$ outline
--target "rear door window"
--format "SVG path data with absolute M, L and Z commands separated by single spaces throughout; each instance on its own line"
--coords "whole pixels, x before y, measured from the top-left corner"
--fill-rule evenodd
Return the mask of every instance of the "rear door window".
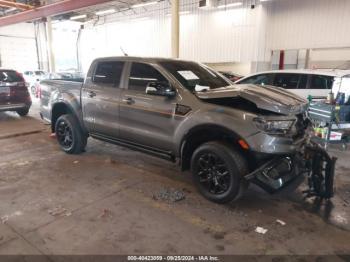
M 93 80 L 94 83 L 104 84 L 113 87 L 119 87 L 122 74 L 124 66 L 124 62 L 120 61 L 107 61 L 103 62 L 99 62 L 97 65 Z
M 309 87 L 309 89 L 332 89 L 334 79 L 335 78 L 331 76 L 319 75 L 312 75 Z
M 307 89 L 308 75 L 306 74 L 302 74 L 300 77 L 299 82 L 298 89 Z
M 135 90 L 145 92 L 147 85 L 151 82 L 164 82 L 164 83 L 168 82 L 166 78 L 157 70 L 152 66 L 147 64 L 141 63 L 133 63 L 131 69 L 129 80 L 129 90 Z
M 275 78 L 274 83 L 273 85 L 279 87 L 287 89 L 297 89 L 298 87 L 299 82 L 301 74 L 296 74 L 288 73 L 286 74 L 276 74 Z
M 252 76 L 237 83 L 242 84 L 248 84 L 265 85 L 272 85 L 273 81 L 274 74 L 261 74 L 253 76 Z
M 23 82 L 23 79 L 21 75 L 15 71 L 9 70 L 0 70 L 0 82 L 10 83 L 15 82 Z

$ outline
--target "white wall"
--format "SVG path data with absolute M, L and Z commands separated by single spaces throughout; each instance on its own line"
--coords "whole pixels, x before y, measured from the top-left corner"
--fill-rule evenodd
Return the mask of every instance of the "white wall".
M 268 42 L 268 48 L 277 50 L 282 49 L 306 49 L 311 48 L 350 47 L 350 0 L 274 0 L 263 4 L 268 10 L 267 38 Z
M 273 50 L 289 50 L 350 47 L 350 0 L 272 0 L 259 4 L 253 9 L 249 8 L 253 0 L 241 0 L 245 3 L 241 7 L 222 9 L 215 8 L 206 10 L 198 9 L 198 0 L 182 0 L 180 10 L 191 12 L 180 16 L 180 58 L 194 60 L 209 63 L 230 63 L 233 68 L 246 67 L 250 62 L 250 71 L 268 70 L 271 66 L 271 55 Z M 156 5 L 116 14 L 89 23 L 83 31 L 81 45 L 83 64 L 85 71 L 93 58 L 100 56 L 122 55 L 120 46 L 130 55 L 170 57 L 170 19 L 168 15 L 171 9 L 167 0 Z M 336 54 L 344 61 L 350 60 L 349 54 L 346 50 Z M 233 0 L 226 0 L 227 3 L 237 2 Z M 338 57 L 334 63 L 339 63 Z M 323 62 L 317 60 L 318 64 Z
M 263 9 L 258 6 L 255 10 L 250 10 L 250 1 L 245 0 L 242 7 L 235 8 L 202 10 L 198 8 L 198 0 L 182 0 L 180 11 L 191 11 L 180 16 L 180 58 L 209 63 L 219 63 L 228 62 L 236 64 L 245 64 L 265 58 L 265 53 L 259 49 L 259 38 L 265 35 L 259 32 L 263 25 L 259 22 L 263 19 Z M 147 7 L 147 12 L 143 9 L 135 9 L 136 14 L 131 11 L 122 14 L 112 15 L 100 20 L 89 23 L 83 31 L 81 45 L 83 61 L 83 67 L 85 72 L 92 59 L 101 56 L 122 55 L 120 46 L 130 55 L 169 57 L 171 55 L 170 42 L 170 8 L 168 1 L 164 1 L 154 6 Z
M 20 23 L 22 24 L 11 25 L 13 26 L 0 27 L 0 55 L 1 67 L 6 68 L 14 69 L 20 71 L 31 69 L 35 69 L 38 67 L 38 63 L 35 40 L 34 28 L 33 24 L 29 23 Z

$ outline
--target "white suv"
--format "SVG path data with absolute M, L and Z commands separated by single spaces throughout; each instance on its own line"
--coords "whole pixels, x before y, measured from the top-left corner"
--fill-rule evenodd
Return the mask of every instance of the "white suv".
M 345 70 L 317 69 L 315 70 L 278 70 L 262 72 L 250 75 L 235 82 L 235 84 L 246 84 L 269 85 L 284 88 L 302 97 L 306 98 L 310 95 L 314 98 L 324 98 L 332 91 L 336 96 L 338 92 L 344 92 L 347 98 L 350 94 L 350 70 Z
M 47 72 L 40 70 L 33 70 L 35 71 L 29 70 L 31 71 L 25 71 L 23 72 L 23 76 L 30 89 L 32 94 L 35 94 L 36 83 L 47 78 L 48 74 Z

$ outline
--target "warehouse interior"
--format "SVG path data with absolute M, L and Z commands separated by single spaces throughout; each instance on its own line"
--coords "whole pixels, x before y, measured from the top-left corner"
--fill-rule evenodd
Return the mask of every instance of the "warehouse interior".
M 246 260 L 289 261 L 350 261 L 350 172 L 348 144 L 350 135 L 350 0 L 154 0 L 0 0 L 0 261 L 14 258 L 38 261 L 78 261 L 82 259 L 113 261 L 147 260 L 170 261 L 225 261 Z M 301 106 L 294 101 L 307 105 L 305 116 L 312 127 L 312 136 L 298 143 L 312 142 L 313 136 L 324 139 L 316 147 L 323 153 L 307 154 L 306 161 L 313 161 L 322 154 L 327 165 L 321 167 L 320 175 L 327 192 L 327 172 L 332 173 L 332 192 L 326 197 L 311 193 L 315 191 L 314 170 L 307 164 L 302 167 L 312 170 L 299 187 L 271 194 L 261 189 L 258 184 L 250 183 L 239 200 L 223 204 L 215 203 L 199 192 L 191 177 L 195 158 L 185 159 L 186 142 L 193 140 L 193 155 L 201 142 L 230 143 L 231 135 L 212 128 L 219 125 L 232 129 L 242 150 L 260 151 L 259 161 L 279 150 L 276 141 L 288 131 L 259 141 L 249 128 L 261 128 L 255 121 L 262 114 L 267 114 L 266 123 L 283 114 L 283 121 Z M 98 63 L 108 63 L 114 59 L 125 64 L 123 74 L 129 70 L 130 78 L 135 63 L 149 63 L 169 79 L 175 78 L 163 63 L 183 63 L 184 68 L 175 70 L 187 81 L 200 79 L 198 72 L 184 67 L 193 61 L 216 78 L 221 78 L 242 97 L 235 112 L 227 111 L 228 102 L 214 101 L 226 90 L 214 91 L 199 82 L 189 93 L 178 91 L 185 86 L 179 79 L 152 96 L 147 92 L 150 87 L 156 93 L 161 82 L 147 87 L 141 101 L 136 91 L 125 100 L 123 91 L 112 101 L 114 95 L 104 81 L 96 82 Z M 62 152 L 54 108 L 56 103 L 69 104 L 68 109 L 60 108 L 61 115 L 77 112 L 71 128 L 77 127 L 87 139 L 79 155 Z M 27 110 L 12 108 L 10 96 L 16 93 L 6 79 L 12 69 L 28 89 Z M 92 132 L 93 126 L 107 126 L 122 135 L 124 122 L 128 120 L 126 130 L 131 134 L 137 134 L 137 128 L 143 129 L 144 139 L 124 143 Z M 263 169 L 267 167 L 247 156 L 248 176 L 256 175 L 258 171 L 269 179 Z M 300 75 L 294 87 L 277 84 L 278 73 Z M 178 156 L 169 149 L 170 162 L 158 157 L 167 144 L 175 145 Z M 312 88 L 313 75 L 324 77 L 326 87 Z M 237 116 L 242 113 L 245 122 L 254 117 L 254 125 L 240 126 Z M 269 82 L 252 82 L 264 73 L 275 77 Z M 88 115 L 84 100 L 89 95 L 88 105 L 95 104 L 95 115 Z M 156 149 L 139 145 L 142 140 L 163 144 Z M 327 119 L 315 121 L 311 116 L 328 114 L 325 109 L 331 110 Z M 196 127 L 207 127 L 199 136 L 190 136 Z M 293 164 L 296 158 L 283 151 L 282 155 Z M 98 82 L 106 95 L 99 100 Z M 223 152 L 234 146 L 226 144 L 226 149 L 219 145 L 216 150 Z M 161 110 L 167 110 L 158 121 L 155 115 Z M 140 101 L 138 111 L 127 111 Z M 139 113 L 147 107 L 152 116 Z M 170 87 L 175 93 L 176 99 L 171 95 L 166 95 Z M 189 126 L 194 129 L 184 131 L 184 137 L 180 137 L 182 130 Z M 226 117 L 231 114 L 235 116 L 230 124 Z M 285 188 L 280 176 L 276 183 Z M 255 93 L 255 85 L 265 90 Z M 120 86 L 128 76 L 121 75 Z M 284 106 L 288 107 L 288 113 L 282 113 Z M 299 143 L 289 147 L 297 150 Z M 287 93 L 280 97 L 283 87 Z M 277 86 L 275 93 L 269 86 Z M 286 147 L 291 142 L 281 142 Z M 261 134 L 272 135 L 265 130 Z M 218 107 L 211 110 L 212 103 Z M 168 110 L 170 104 L 176 106 Z

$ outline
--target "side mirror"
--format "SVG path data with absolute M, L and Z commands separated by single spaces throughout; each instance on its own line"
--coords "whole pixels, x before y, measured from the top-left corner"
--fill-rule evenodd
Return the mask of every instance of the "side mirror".
M 172 97 L 176 95 L 175 89 L 171 87 L 172 86 L 168 83 L 160 82 L 149 82 L 146 88 L 146 94 L 151 95 L 164 96 L 168 97 Z

